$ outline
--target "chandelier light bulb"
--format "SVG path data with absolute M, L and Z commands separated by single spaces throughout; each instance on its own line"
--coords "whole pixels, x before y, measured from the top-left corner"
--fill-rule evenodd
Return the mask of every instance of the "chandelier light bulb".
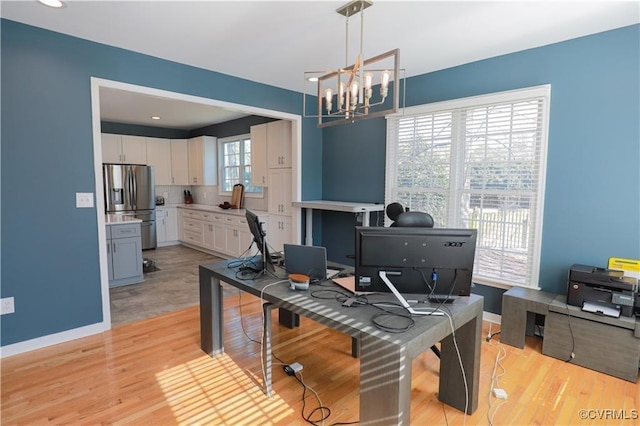
M 343 82 L 340 82 L 339 84 L 338 103 L 338 109 L 341 110 L 342 110 L 344 103 L 345 86 Z
M 364 77 L 365 97 L 369 100 L 372 96 L 372 85 L 373 77 L 372 73 L 366 73 Z
M 351 104 L 354 108 L 357 105 L 358 101 L 358 83 L 355 81 L 354 81 L 351 86 Z
M 389 71 L 385 70 L 382 74 L 381 88 L 380 91 L 382 97 L 385 99 L 388 93 L 388 87 L 389 83 L 390 75 Z
M 331 113 L 332 105 L 332 97 L 333 95 L 332 90 L 331 88 L 327 88 L 325 92 L 326 108 L 328 114 Z

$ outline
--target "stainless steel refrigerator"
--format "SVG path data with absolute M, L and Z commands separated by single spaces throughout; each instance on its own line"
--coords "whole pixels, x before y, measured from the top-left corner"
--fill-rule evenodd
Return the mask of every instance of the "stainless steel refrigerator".
M 154 175 L 153 167 L 139 165 L 103 164 L 104 189 L 106 213 L 110 214 L 127 215 L 141 219 L 142 250 L 155 249 L 157 245 L 155 216 Z

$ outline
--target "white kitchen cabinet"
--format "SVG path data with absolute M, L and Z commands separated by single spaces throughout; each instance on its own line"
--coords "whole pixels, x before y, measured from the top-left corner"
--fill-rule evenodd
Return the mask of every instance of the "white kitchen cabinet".
M 189 172 L 189 185 L 217 185 L 217 151 L 216 138 L 209 136 L 202 136 L 188 140 Z
M 284 243 L 291 243 L 292 239 L 291 216 L 271 215 L 269 217 L 269 223 L 266 239 L 267 242 L 270 247 L 277 252 L 282 252 L 284 248 Z
M 165 207 L 165 219 L 166 237 L 166 241 L 169 242 L 177 243 L 178 239 L 178 226 L 177 207 Z
M 174 207 L 156 207 L 156 230 L 158 247 L 178 244 L 178 228 L 177 209 Z
M 171 139 L 171 170 L 172 174 L 171 183 L 173 185 L 189 185 L 189 147 L 187 139 Z
M 146 165 L 147 160 L 146 147 L 146 137 L 125 135 L 105 134 L 101 134 L 103 163 L 132 164 L 139 164 Z
M 180 241 L 190 246 L 227 257 L 235 258 L 243 254 L 251 245 L 253 238 L 244 215 L 230 214 L 201 210 L 178 208 L 179 217 Z M 264 215 L 260 218 L 266 230 L 268 225 L 268 219 Z M 248 254 L 252 255 L 257 253 L 257 247 L 252 247 Z
M 110 134 L 103 133 L 101 136 L 102 158 L 102 163 L 120 163 L 122 159 L 122 148 L 121 135 Z
M 269 179 L 270 184 L 268 192 L 268 208 L 269 214 L 284 215 L 291 216 L 292 173 L 290 168 L 288 169 L 269 169 Z
M 281 120 L 267 123 L 267 160 L 268 168 L 292 168 L 292 130 L 290 121 Z
M 251 131 L 251 181 L 252 185 L 260 187 L 268 187 L 267 144 L 267 124 L 260 124 L 262 125 L 251 126 L 250 133 Z
M 143 276 L 141 230 L 140 223 L 129 223 L 129 224 L 107 225 L 107 249 L 109 272 L 109 286 L 114 287 L 142 282 L 144 280 Z
M 171 140 L 162 138 L 154 138 L 146 137 L 146 151 L 147 165 L 154 167 L 155 185 L 172 185 L 171 157 Z

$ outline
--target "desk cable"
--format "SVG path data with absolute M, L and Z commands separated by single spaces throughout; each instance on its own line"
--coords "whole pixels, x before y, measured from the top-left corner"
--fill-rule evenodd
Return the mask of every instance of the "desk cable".
M 566 309 L 567 313 L 567 320 L 570 334 L 571 338 L 571 351 L 568 358 L 564 362 L 570 363 L 575 357 L 575 339 L 572 327 L 571 320 L 571 314 L 569 306 L 565 301 L 564 305 Z M 551 313 L 550 307 L 555 298 L 548 303 L 547 307 L 547 311 Z
M 501 332 L 491 333 L 491 321 L 489 324 L 489 331 L 486 340 L 488 344 L 495 347 L 497 351 L 494 367 L 492 372 L 491 381 L 489 389 L 489 406 L 487 414 L 487 419 L 490 426 L 493 426 L 494 418 L 497 413 L 499 408 L 506 404 L 508 400 L 504 399 L 502 402 L 495 406 L 493 413 L 491 413 L 493 406 L 494 389 L 498 388 L 499 384 L 499 378 L 506 373 L 506 368 L 500 363 L 506 356 L 506 352 L 498 341 L 495 345 L 491 343 L 491 338 Z M 498 367 L 500 367 L 502 371 L 501 373 L 497 374 Z
M 452 339 L 458 360 L 462 375 L 464 385 L 465 395 L 465 404 L 463 422 L 463 426 L 467 425 L 466 424 L 466 419 L 468 415 L 467 413 L 469 404 L 469 394 L 467 378 L 457 341 L 455 332 L 455 328 L 452 317 L 447 308 L 438 310 L 441 312 L 448 318 L 450 326 L 452 331 L 451 333 Z M 447 385 L 449 383 L 447 380 Z M 446 412 L 445 415 L 446 418 Z

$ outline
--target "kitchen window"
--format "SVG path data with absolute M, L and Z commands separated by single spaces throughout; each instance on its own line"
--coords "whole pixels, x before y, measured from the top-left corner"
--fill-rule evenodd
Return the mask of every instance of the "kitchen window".
M 414 211 L 425 211 L 433 216 L 436 227 L 475 228 L 478 232 L 474 269 L 474 282 L 502 287 L 516 285 L 534 288 L 538 287 L 546 161 L 550 89 L 549 85 L 406 108 L 402 116 L 389 116 L 387 127 L 386 203 L 399 202 Z
M 219 193 L 222 195 L 231 195 L 234 185 L 240 183 L 245 187 L 244 191 L 246 195 L 253 194 L 255 196 L 262 195 L 262 188 L 251 185 L 251 164 L 252 158 L 250 134 L 219 139 L 220 179 Z

